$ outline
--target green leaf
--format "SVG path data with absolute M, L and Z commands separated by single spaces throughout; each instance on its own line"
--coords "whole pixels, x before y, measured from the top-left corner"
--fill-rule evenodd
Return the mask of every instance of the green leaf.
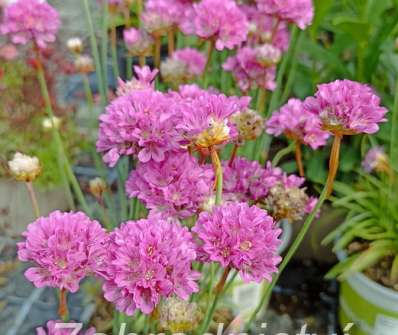
M 325 276 L 326 279 L 333 279 L 340 275 L 342 273 L 346 271 L 356 260 L 359 256 L 359 254 L 355 254 L 355 255 L 349 257 L 341 261 L 334 266 Z
M 337 17 L 333 20 L 333 25 L 338 29 L 352 36 L 353 39 L 359 44 L 366 44 L 369 39 L 370 31 L 370 24 L 359 19 L 354 17 L 345 17 L 341 16 Z

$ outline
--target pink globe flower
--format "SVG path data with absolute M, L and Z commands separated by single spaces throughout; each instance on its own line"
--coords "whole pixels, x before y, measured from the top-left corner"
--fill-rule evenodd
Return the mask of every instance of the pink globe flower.
M 233 0 L 202 0 L 202 1 L 194 5 L 194 23 L 195 33 L 200 37 L 206 39 L 215 39 L 215 48 L 221 51 L 225 48 L 232 49 L 242 44 L 247 39 L 248 27 L 248 22 L 244 13 L 239 8 Z
M 268 166 L 267 169 L 263 168 L 257 161 L 251 161 L 241 157 L 237 157 L 231 165 L 225 163 L 223 164 L 224 178 L 223 190 L 225 195 L 232 194 L 236 196 L 234 197 L 243 201 L 257 201 L 265 197 L 268 193 L 271 187 L 275 185 L 277 181 L 281 178 L 283 173 L 281 169 Z
M 314 10 L 312 0 L 256 0 L 258 5 L 259 10 L 264 12 L 267 14 L 276 16 L 280 20 L 284 20 L 292 23 L 297 25 L 300 29 L 304 29 L 312 23 L 313 18 L 314 14 Z
M 155 88 L 154 81 L 158 73 L 157 69 L 152 70 L 147 66 L 142 67 L 134 66 L 136 77 L 126 82 L 119 78 L 118 79 L 118 87 L 116 92 L 117 96 L 122 96 L 127 95 L 137 90 L 141 90 L 150 89 L 154 90 Z
M 206 58 L 204 54 L 200 52 L 193 48 L 183 48 L 185 49 L 180 49 L 174 52 L 172 58 L 176 60 L 180 61 L 186 65 L 188 73 L 192 76 L 200 76 L 203 72 L 205 68 L 206 62 Z
M 192 270 L 192 263 L 196 258 L 196 252 L 191 233 L 184 227 L 176 223 L 171 223 L 158 219 L 151 218 L 146 220 L 130 221 L 122 225 L 111 234 L 107 270 L 108 278 L 103 285 L 104 295 L 107 300 L 115 304 L 116 309 L 125 313 L 131 315 L 138 309 L 147 314 L 151 313 L 160 301 L 161 297 L 168 297 L 174 294 L 186 301 L 193 292 L 197 292 L 199 288 L 196 282 L 199 278 L 200 274 Z
M 123 33 L 124 41 L 129 52 L 133 55 L 143 56 L 150 55 L 152 52 L 154 41 L 152 37 L 147 33 L 145 31 L 134 28 L 124 29 Z
M 240 8 L 246 15 L 249 22 L 249 26 L 248 45 L 250 46 L 257 45 L 263 43 L 268 43 L 273 45 L 282 51 L 287 51 L 289 45 L 290 37 L 290 33 L 286 22 L 280 22 L 275 30 L 276 21 L 275 17 L 274 17 L 258 10 L 257 6 L 253 5 L 241 5 Z
M 327 140 L 330 136 L 328 132 L 322 130 L 321 126 L 322 126 L 320 118 L 314 114 L 305 109 L 302 102 L 298 99 L 291 98 L 277 113 L 276 111 L 266 123 L 267 132 L 272 135 L 278 136 L 284 134 L 289 138 L 298 141 L 307 145 L 314 149 L 326 145 Z
M 181 95 L 175 97 L 180 99 L 179 109 L 180 107 L 181 121 L 176 127 L 184 140 L 182 144 L 185 144 L 201 150 L 205 150 L 211 147 L 224 144 L 232 141 L 239 135 L 234 124 L 229 118 L 234 114 L 247 108 L 250 101 L 250 97 L 228 97 L 222 94 L 215 94 L 205 91 L 202 93 L 196 89 L 194 97 L 185 97 Z
M 189 217 L 197 213 L 205 201 L 213 192 L 214 177 L 212 169 L 205 165 L 199 165 L 196 159 L 185 152 L 177 152 L 168 154 L 163 162 L 157 163 L 152 161 L 148 163 L 139 163 L 136 169 L 130 175 L 125 186 L 129 197 L 137 197 L 144 202 L 146 206 L 154 212 L 161 213 L 165 215 L 182 219 Z
M 179 138 L 176 128 L 178 121 L 178 117 L 173 108 L 174 101 L 162 93 L 149 89 L 142 89 L 133 91 L 126 95 L 121 96 L 114 100 L 107 108 L 105 113 L 100 116 L 99 136 L 97 142 L 97 151 L 105 153 L 103 159 L 110 167 L 115 166 L 121 156 L 136 156 L 142 162 L 147 162 L 151 160 L 158 162 L 164 161 L 165 153 L 179 148 Z
M 249 207 L 248 203 L 236 203 L 234 204 L 226 204 L 215 208 L 212 213 L 204 212 L 201 213 L 197 222 L 192 231 L 198 235 L 199 241 L 199 247 L 209 262 L 219 262 L 224 269 L 229 267 L 237 270 L 244 281 L 248 282 L 251 281 L 260 282 L 264 279 L 272 281 L 272 274 L 278 271 L 277 266 L 282 258 L 278 256 L 277 251 L 280 241 L 278 237 L 281 233 L 280 229 L 276 228 L 274 220 L 263 210 L 255 206 Z
M 385 172 L 391 172 L 389 164 L 389 160 L 387 155 L 385 152 L 384 148 L 380 146 L 375 146 L 368 151 L 362 163 L 362 167 L 366 172 L 371 173 L 372 171 Z
M 72 327 L 72 324 L 76 322 L 70 321 L 67 323 L 71 323 L 70 328 L 67 328 L 63 326 L 58 325 L 56 324 L 60 324 L 64 325 L 65 323 L 66 322 L 60 320 L 56 321 L 51 320 L 47 322 L 46 329 L 42 327 L 37 328 L 36 331 L 36 335 L 70 335 L 74 334 L 79 335 L 95 335 L 97 330 L 93 327 L 92 327 L 85 331 L 81 331 L 77 333 L 76 334 L 75 329 L 77 327 Z
M 223 69 L 232 73 L 242 91 L 246 92 L 253 88 L 260 87 L 264 89 L 273 91 L 276 87 L 275 77 L 276 73 L 276 66 L 271 64 L 264 64 L 261 59 L 262 57 L 261 49 L 257 48 L 243 47 L 237 51 L 237 55 L 229 57 L 223 65 Z
M 371 134 L 377 132 L 379 128 L 378 123 L 387 121 L 384 117 L 388 110 L 380 105 L 380 99 L 369 86 L 356 82 L 348 80 L 337 80 L 327 84 L 320 84 L 314 97 L 309 97 L 304 102 L 304 106 L 312 113 L 319 115 L 324 129 L 334 133 L 338 133 L 342 135 L 351 135 L 361 133 L 366 133 Z
M 35 262 L 36 266 L 28 269 L 25 273 L 26 278 L 37 287 L 47 286 L 75 292 L 79 289 L 79 283 L 82 279 L 91 274 L 103 275 L 107 236 L 106 232 L 97 221 L 93 221 L 82 212 L 72 213 L 63 213 L 56 210 L 47 217 L 42 217 L 33 222 L 22 235 L 26 240 L 18 244 L 18 256 L 21 261 Z
M 55 41 L 57 33 L 61 23 L 60 21 L 58 12 L 46 2 L 38 0 L 19 0 L 7 6 L 4 9 L 3 21 L 0 25 L 0 34 L 6 35 L 10 35 L 11 41 L 15 44 L 25 44 L 32 42 L 41 48 L 45 48 L 47 44 Z

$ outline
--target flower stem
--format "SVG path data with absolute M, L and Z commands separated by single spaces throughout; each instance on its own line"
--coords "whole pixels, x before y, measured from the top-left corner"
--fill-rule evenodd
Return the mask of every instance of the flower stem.
M 59 131 L 56 127 L 52 127 L 52 134 L 58 150 L 58 156 L 62 166 L 64 167 L 66 175 L 73 187 L 75 194 L 79 201 L 83 209 L 86 213 L 90 213 L 90 211 L 80 187 L 80 186 L 74 174 L 69 161 L 66 154 Z M 40 55 L 37 51 L 37 63 L 38 61 L 37 70 L 37 74 L 41 90 L 42 95 L 44 99 L 47 113 L 52 120 L 54 117 L 51 101 L 45 77 L 42 62 L 41 64 Z
M 211 63 L 212 57 L 214 51 L 215 45 L 215 41 L 216 40 L 212 39 L 208 41 L 210 42 L 209 43 L 207 55 L 207 59 L 204 71 L 203 72 L 202 78 L 205 83 L 206 80 L 208 71 Z M 206 85 L 207 87 L 207 84 Z
M 144 55 L 140 55 L 139 58 L 139 63 L 140 67 L 144 67 L 146 64 L 146 57 Z
M 397 168 L 398 152 L 398 147 L 397 149 L 398 141 L 398 75 L 397 77 L 397 81 L 396 81 L 394 102 L 391 119 L 391 125 L 390 146 L 389 150 L 390 156 L 390 161 L 392 165 L 393 168 Z
M 265 89 L 261 88 L 259 88 L 258 96 L 257 101 L 257 110 L 260 115 L 263 115 L 265 111 L 266 101 L 266 95 L 267 93 Z
M 272 161 L 272 164 L 274 167 L 277 166 L 282 158 L 294 151 L 295 145 L 294 141 L 285 148 L 277 152 Z
M 326 184 L 316 205 L 306 219 L 302 227 L 293 243 L 289 249 L 280 266 L 278 273 L 274 275 L 273 279 L 271 283 L 267 288 L 262 295 L 260 302 L 255 309 L 251 315 L 248 322 L 247 321 L 246 327 L 249 327 L 252 322 L 253 322 L 265 303 L 269 301 L 272 293 L 272 291 L 281 275 L 293 257 L 300 246 L 311 226 L 316 216 L 316 215 L 327 198 L 327 187 Z
M 333 184 L 338 171 L 339 163 L 340 148 L 343 135 L 339 134 L 335 134 L 334 139 L 332 146 L 329 163 L 329 172 L 326 184 L 327 188 L 327 194 L 328 196 L 332 193 L 333 189 Z
M 296 140 L 295 143 L 295 155 L 297 166 L 299 173 L 300 177 L 304 177 L 304 169 L 302 159 L 302 155 L 301 144 L 300 142 Z
M 223 291 L 226 281 L 231 270 L 231 268 L 230 267 L 226 267 L 224 271 L 221 278 L 220 279 L 214 290 L 215 293 L 218 294 L 219 294 Z
M 160 69 L 161 55 L 161 37 L 160 35 L 156 35 L 154 38 L 155 42 L 154 63 L 156 68 L 159 69 Z
M 26 182 L 26 184 L 28 191 L 32 204 L 33 209 L 35 214 L 35 217 L 38 218 L 40 217 L 40 211 L 37 199 L 33 186 L 32 182 Z
M 215 174 L 216 178 L 216 196 L 215 203 L 218 207 L 222 202 L 223 181 L 223 174 L 221 162 L 218 155 L 217 151 L 213 145 L 211 148 L 210 146 L 211 157 Z
M 138 11 L 136 11 L 138 23 L 138 27 L 142 26 L 141 25 L 141 16 L 143 5 L 142 0 L 136 0 L 136 10 Z
M 106 86 L 105 86 L 103 70 L 106 71 L 106 69 L 102 69 L 99 54 L 97 41 L 95 35 L 93 22 L 90 9 L 88 0 L 83 0 L 84 8 L 90 36 L 91 49 L 92 51 L 95 63 L 96 73 L 99 83 L 99 89 L 101 97 L 101 100 L 103 107 L 106 103 Z
M 230 159 L 228 165 L 230 167 L 232 166 L 237 154 L 238 148 L 239 150 L 239 145 L 235 143 L 232 151 Z
M 175 32 L 174 28 L 173 28 L 168 31 L 168 55 L 170 58 L 173 54 L 175 49 Z
M 120 77 L 119 67 L 118 64 L 117 45 L 117 36 L 116 23 L 114 23 L 113 25 L 112 23 L 111 36 L 111 48 L 112 56 L 113 72 L 116 79 Z
M 64 289 L 60 289 L 59 294 L 59 304 L 58 313 L 61 319 L 65 322 L 67 322 L 69 317 L 69 315 L 67 303 L 67 291 Z

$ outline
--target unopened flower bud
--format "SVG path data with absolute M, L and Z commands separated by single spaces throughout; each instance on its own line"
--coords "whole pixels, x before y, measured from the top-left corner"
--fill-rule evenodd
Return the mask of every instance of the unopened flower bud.
M 89 182 L 89 188 L 90 192 L 94 197 L 98 199 L 102 197 L 103 193 L 105 192 L 107 188 L 107 184 L 106 183 L 102 178 L 98 177 L 97 178 L 91 179 Z
M 160 305 L 158 310 L 159 314 L 159 324 L 162 329 L 170 331 L 172 333 L 190 332 L 198 327 L 201 315 L 200 310 L 196 304 L 185 301 L 176 297 L 172 297 L 163 301 Z
M 77 71 L 81 73 L 90 73 L 94 71 L 95 70 L 92 58 L 90 56 L 86 55 L 79 55 L 76 59 L 74 64 Z
M 244 141 L 253 140 L 259 137 L 262 133 L 264 129 L 263 125 L 264 121 L 262 117 L 255 111 L 250 109 L 245 110 L 240 112 L 233 115 L 232 121 L 236 126 L 238 130 L 239 134 L 239 141 Z
M 67 47 L 69 51 L 75 54 L 81 54 L 83 50 L 83 43 L 81 39 L 77 37 L 76 38 L 72 38 L 68 39 L 67 43 Z
M 17 152 L 14 155 L 13 159 L 8 162 L 8 164 L 10 171 L 17 181 L 31 182 L 35 180 L 41 172 L 41 168 L 39 160 L 37 157 L 33 157 Z
M 53 129 L 53 128 L 58 129 L 59 129 L 61 123 L 61 119 L 58 117 L 54 116 L 52 117 L 47 117 L 42 120 L 42 125 L 43 129 L 47 131 Z

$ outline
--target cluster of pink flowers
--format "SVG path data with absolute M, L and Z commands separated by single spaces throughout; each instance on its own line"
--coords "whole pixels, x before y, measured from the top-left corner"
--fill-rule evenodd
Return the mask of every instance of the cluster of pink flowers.
M 127 193 L 131 197 L 137 197 L 145 203 L 146 207 L 156 213 L 160 213 L 164 216 L 183 219 L 191 216 L 197 213 L 205 201 L 212 193 L 214 175 L 212 169 L 205 165 L 199 165 L 196 159 L 185 152 L 169 153 L 163 162 L 159 163 L 152 161 L 148 163 L 139 163 L 136 169 L 132 171 L 127 181 L 126 186 Z
M 271 281 L 272 277 L 272 273 L 277 272 L 277 266 L 281 259 L 277 254 L 277 249 L 280 243 L 278 237 L 282 231 L 276 227 L 274 220 L 263 210 L 255 206 L 250 206 L 246 203 L 236 203 L 223 205 L 214 209 L 212 213 L 204 212 L 201 213 L 196 224 L 192 230 L 197 234 L 200 241 L 200 255 L 202 259 L 211 262 L 219 262 L 223 268 L 229 267 L 238 270 L 244 281 L 254 281 L 259 282 L 264 279 Z
M 100 116 L 100 120 L 99 135 L 97 143 L 97 150 L 101 152 L 105 152 L 104 161 L 111 166 L 115 166 L 121 155 L 131 156 L 132 155 L 137 156 L 140 161 L 145 162 L 152 160 L 159 162 L 164 160 L 166 152 L 174 150 L 178 147 L 178 133 L 176 132 L 177 120 L 172 110 L 173 101 L 165 95 L 150 89 L 145 89 L 141 90 L 133 90 L 127 94 L 121 96 L 116 99 L 107 107 L 106 112 Z
M 196 76 L 200 76 L 203 72 L 205 68 L 206 63 L 206 59 L 204 55 L 200 52 L 193 48 L 186 48 L 177 50 L 173 53 L 172 58 L 183 63 L 186 66 L 188 74 L 193 77 Z
M 322 122 L 323 128 L 333 133 L 339 133 L 343 135 L 351 135 L 361 133 L 366 133 L 371 134 L 377 132 L 379 128 L 378 123 L 386 121 L 385 116 L 388 110 L 380 105 L 380 99 L 369 86 L 356 82 L 348 80 L 337 80 L 333 82 L 319 85 L 315 96 L 307 98 L 304 102 L 305 107 L 311 112 L 319 116 Z
M 261 60 L 261 48 L 244 47 L 239 49 L 235 55 L 229 57 L 223 66 L 224 70 L 232 72 L 234 77 L 242 91 L 246 92 L 250 89 L 259 87 L 264 89 L 273 91 L 276 86 L 275 80 L 276 66 L 277 60 L 276 62 L 269 57 L 270 64 L 264 65 Z
M 136 90 L 154 89 L 154 80 L 158 74 L 158 70 L 152 70 L 147 66 L 142 67 L 134 66 L 136 77 L 126 82 L 119 78 L 118 81 L 117 96 L 122 96 L 127 95 L 132 92 Z
M 42 327 L 37 328 L 36 331 L 36 335 L 69 335 L 74 334 L 79 335 L 95 335 L 96 333 L 96 329 L 92 326 L 89 330 L 79 332 L 76 334 L 74 328 L 72 328 L 72 327 L 68 329 L 61 327 L 57 326 L 57 324 L 65 324 L 65 322 L 60 320 L 56 321 L 51 320 L 47 322 L 46 329 Z M 70 321 L 71 325 L 75 322 L 71 321 Z
M 60 21 L 58 12 L 51 6 L 47 2 L 38 0 L 19 0 L 5 7 L 4 12 L 3 21 L 0 25 L 0 34 L 6 35 L 10 35 L 12 42 L 16 44 L 25 44 L 32 42 L 41 48 L 45 48 L 47 44 L 55 41 L 58 30 L 60 26 Z
M 307 145 L 314 149 L 325 145 L 330 134 L 322 129 L 322 124 L 319 116 L 312 113 L 305 109 L 302 102 L 298 99 L 293 98 L 288 101 L 286 105 L 282 106 L 279 111 L 274 113 L 270 119 L 266 123 L 266 128 L 268 133 L 277 136 L 284 134 L 289 138 L 298 141 Z
M 188 230 L 177 223 L 171 223 L 157 219 L 148 219 L 137 221 L 130 221 L 122 225 L 111 234 L 107 267 L 108 278 L 103 285 L 104 295 L 107 300 L 114 303 L 118 310 L 131 316 L 137 308 L 147 315 L 151 313 L 162 297 L 167 297 L 174 294 L 186 301 L 191 294 L 199 289 L 196 282 L 199 278 L 200 274 L 192 270 L 191 265 L 196 258 L 196 248 L 191 234 Z
M 295 24 L 301 29 L 305 29 L 312 22 L 314 14 L 312 0 L 256 0 L 259 10 L 276 17 L 282 21 L 284 20 Z
M 154 42 L 153 38 L 149 34 L 143 30 L 134 28 L 128 28 L 130 29 L 125 29 L 123 33 L 124 41 L 129 52 L 133 55 L 143 56 L 151 54 Z
M 198 3 L 193 5 L 193 17 L 190 18 L 192 23 L 191 29 L 185 29 L 185 32 L 190 33 L 194 33 L 200 37 L 205 39 L 214 40 L 216 49 L 221 50 L 225 48 L 232 49 L 239 46 L 247 39 L 248 27 L 248 22 L 246 17 L 233 0 L 203 0 Z
M 97 143 L 97 150 L 104 153 L 104 161 L 111 166 L 115 166 L 121 156 L 136 156 L 143 163 L 151 161 L 160 162 L 164 160 L 166 153 L 181 150 L 181 146 L 188 146 L 201 149 L 206 149 L 212 146 L 224 144 L 233 141 L 238 135 L 235 125 L 230 119 L 232 115 L 248 108 L 250 97 L 228 97 L 224 95 L 202 90 L 195 86 L 182 86 L 182 91 L 165 93 L 153 90 L 150 83 L 155 74 L 148 69 L 136 70 L 140 79 L 134 80 L 128 85 L 132 90 L 127 89 L 124 83 L 119 91 L 121 95 L 108 106 L 105 113 L 100 116 L 99 136 Z M 136 84 L 140 89 L 134 89 Z
M 79 289 L 79 283 L 82 279 L 91 274 L 103 275 L 107 237 L 106 232 L 97 221 L 93 221 L 82 212 L 72 213 L 64 213 L 57 211 L 46 217 L 40 218 L 28 226 L 27 230 L 22 234 L 26 241 L 18 243 L 18 256 L 20 260 L 34 262 L 36 266 L 29 268 L 25 273 L 26 278 L 37 287 L 49 286 L 75 292 Z

